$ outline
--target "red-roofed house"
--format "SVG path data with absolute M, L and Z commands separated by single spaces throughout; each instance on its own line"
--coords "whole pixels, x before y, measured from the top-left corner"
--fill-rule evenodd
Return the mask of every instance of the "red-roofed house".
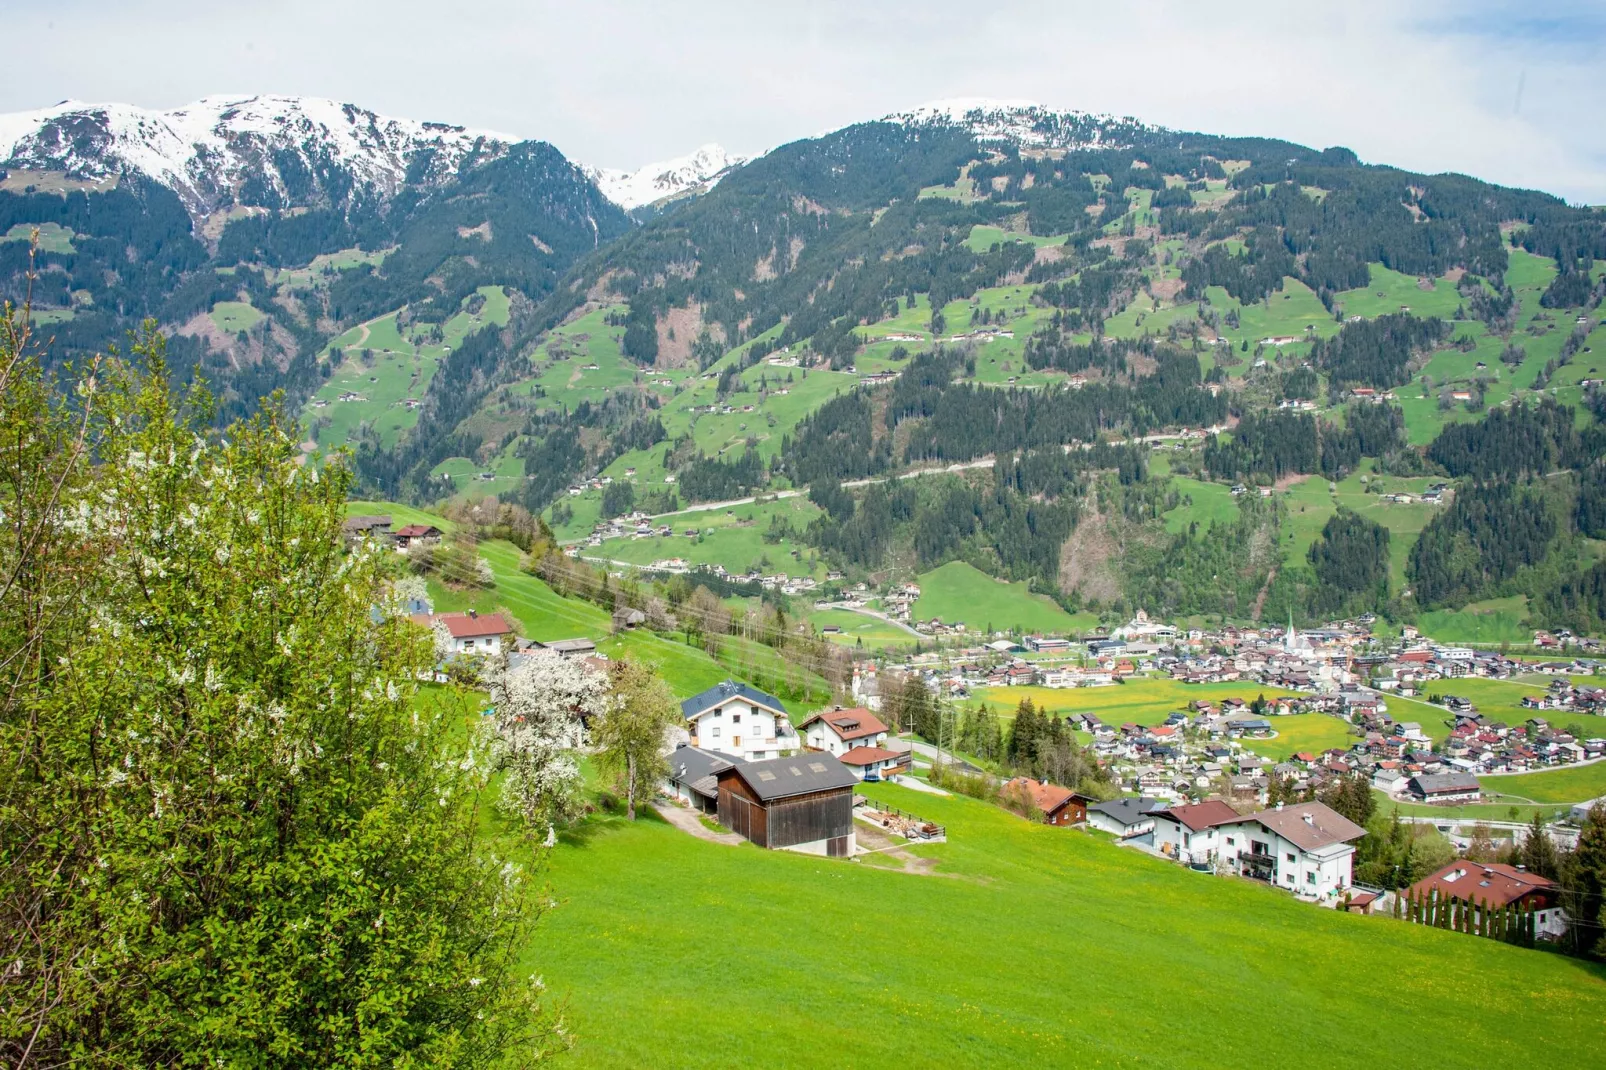
M 1087 804 L 1097 800 L 1057 785 L 1044 783 L 1028 777 L 1018 777 L 1006 782 L 1002 789 L 1004 793 L 1023 792 L 1030 797 L 1036 809 L 1042 813 L 1045 825 L 1069 826 L 1087 821 Z
M 501 614 L 496 613 L 481 615 L 471 610 L 465 613 L 421 614 L 414 615 L 413 620 L 427 627 L 442 626 L 450 637 L 452 654 L 479 654 L 496 655 L 502 651 L 503 645 L 513 634 L 514 629 Z
M 444 533 L 436 526 L 424 524 L 408 524 L 394 531 L 392 536 L 399 550 L 403 550 L 415 545 L 437 545 Z
M 806 749 L 829 752 L 840 759 L 851 749 L 862 747 L 880 748 L 885 744 L 888 730 L 886 725 L 867 709 L 835 707 L 811 715 L 798 726 Z
M 1478 863 L 1467 860 L 1457 860 L 1410 886 L 1405 895 L 1425 900 L 1435 893 L 1495 909 L 1517 904 L 1535 911 L 1535 935 L 1541 938 L 1557 939 L 1565 935 L 1568 919 L 1559 904 L 1560 890 L 1555 882 L 1523 868 L 1499 863 Z
M 1153 812 L 1155 823 L 1154 844 L 1165 853 L 1180 854 L 1185 851 L 1191 860 L 1201 861 L 1215 855 L 1220 848 L 1217 827 L 1241 820 L 1237 811 L 1223 801 L 1212 800 L 1198 804 L 1178 806 Z
M 905 767 L 909 760 L 909 752 L 897 752 L 873 746 L 854 746 L 837 756 L 840 762 L 860 781 L 880 781 Z

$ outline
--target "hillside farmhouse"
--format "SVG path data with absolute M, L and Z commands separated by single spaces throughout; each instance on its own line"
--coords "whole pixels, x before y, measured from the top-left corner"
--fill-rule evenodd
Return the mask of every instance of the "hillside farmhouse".
M 681 705 L 693 746 L 753 762 L 781 757 L 799 749 L 799 738 L 780 699 L 742 683 L 726 680 L 703 692 L 683 701 Z

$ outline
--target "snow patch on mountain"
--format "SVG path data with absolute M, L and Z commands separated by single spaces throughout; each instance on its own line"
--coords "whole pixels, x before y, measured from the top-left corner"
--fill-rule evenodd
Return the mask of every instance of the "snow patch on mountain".
M 955 98 L 930 102 L 912 109 L 887 115 L 881 121 L 913 126 L 929 125 L 962 127 L 971 131 L 978 140 L 1002 142 L 1030 148 L 1083 149 L 1127 147 L 1135 135 L 1155 129 L 1132 118 L 1121 118 L 1078 111 L 1052 109 L 1033 101 L 983 98 Z
M 260 178 L 291 204 L 299 193 L 332 177 L 339 188 L 343 177 L 365 191 L 388 195 L 406 180 L 437 181 L 454 173 L 464 160 L 474 155 L 495 156 L 520 139 L 453 125 L 387 117 L 352 105 L 320 98 L 252 95 L 210 97 L 166 112 L 119 104 L 88 104 L 71 100 L 36 111 L 0 115 L 0 168 L 63 171 L 74 177 L 98 180 L 129 173 L 144 175 L 173 189 L 197 215 L 232 200 L 246 181 Z
M 646 165 L 634 171 L 591 167 L 581 168 L 609 200 L 628 210 L 685 194 L 706 192 L 727 174 L 747 161 L 746 157 L 731 155 L 718 144 L 706 144 L 687 155 Z

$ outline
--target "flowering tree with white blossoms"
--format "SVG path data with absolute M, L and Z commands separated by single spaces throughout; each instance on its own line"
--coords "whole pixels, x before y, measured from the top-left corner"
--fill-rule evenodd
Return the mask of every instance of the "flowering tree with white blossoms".
M 577 659 L 566 659 L 551 651 L 537 650 L 521 656 L 517 666 L 498 673 L 489 683 L 493 706 L 494 749 L 504 774 L 502 807 L 534 826 L 569 820 L 574 814 L 580 773 L 572 752 L 583 743 L 585 722 L 602 716 L 609 706 L 608 678 Z

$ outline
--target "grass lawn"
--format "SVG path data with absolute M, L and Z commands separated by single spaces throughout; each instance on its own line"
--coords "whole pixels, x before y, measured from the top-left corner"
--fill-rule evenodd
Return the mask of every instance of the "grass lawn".
M 921 595 L 911 611 L 917 620 L 941 619 L 946 623 L 965 622 L 970 629 L 1004 630 L 1011 629 L 1034 632 L 1075 633 L 1097 624 L 1093 614 L 1071 615 L 1046 596 L 1030 593 L 1025 582 L 1001 583 L 965 562 L 951 562 L 918 577 Z
M 1536 803 L 1569 804 L 1583 802 L 1606 796 L 1606 762 L 1597 762 L 1592 764 L 1520 774 L 1481 777 L 1480 781 L 1485 791 L 1528 799 Z
M 211 311 L 211 317 L 218 328 L 231 335 L 251 328 L 263 319 L 263 313 L 248 302 L 234 301 L 223 301 L 215 304 Z
M 568 1006 L 577 1066 L 700 1067 L 717 1065 L 934 1067 L 1007 1065 L 1218 1067 L 1246 1062 L 1228 1038 L 1253 1039 L 1254 1064 L 1341 1068 L 1367 1064 L 1416 1031 L 1424 1007 L 1478 1006 L 1479 1013 L 1458 1016 L 1456 1044 L 1432 1046 L 1431 1062 L 1453 1068 L 1527 1059 L 1542 1050 L 1546 1067 L 1599 1066 L 1599 1024 L 1606 1016 L 1606 971 L 1597 965 L 1391 920 L 1322 910 L 1260 885 L 1198 874 L 1112 845 L 1094 834 L 1030 824 L 998 808 L 958 796 L 940 797 L 890 785 L 864 785 L 863 794 L 946 825 L 950 842 L 911 850 L 935 863 L 938 876 L 701 841 L 650 814 L 635 823 L 600 815 L 561 837 L 545 868 L 555 902 L 529 948 L 528 964 Z M 732 954 L 741 961 L 738 1008 L 715 1013 L 694 996 L 697 980 L 725 975 Z M 1087 981 L 1045 998 L 1044 978 L 1065 973 Z M 1177 1020 L 1215 1022 L 1209 1030 L 1175 1029 Z M 1386 990 L 1370 981 L 1386 969 Z
M 1107 687 L 1054 689 L 1035 686 L 978 688 L 974 694 L 1003 715 L 1011 715 L 1023 698 L 1030 698 L 1040 709 L 1061 714 L 1092 712 L 1112 726 L 1128 722 L 1146 726 L 1161 724 L 1171 712 L 1183 710 L 1194 700 L 1217 701 L 1231 696 L 1250 702 L 1263 693 L 1268 699 L 1294 693 L 1255 684 L 1225 683 L 1186 685 L 1166 677 L 1137 677 L 1128 679 L 1126 683 Z M 1274 718 L 1274 725 L 1293 718 Z M 1280 743 L 1276 739 L 1259 742 Z
M 1421 614 L 1417 624 L 1423 634 L 1444 642 L 1493 645 L 1505 642 L 1524 645 L 1532 641 L 1533 631 L 1528 625 L 1526 595 L 1514 596 L 1469 604 L 1459 610 L 1438 610 Z
M 0 235 L 0 243 L 9 242 L 30 242 L 35 228 L 38 232 L 38 249 L 40 253 L 71 254 L 76 252 L 72 240 L 76 235 L 71 229 L 52 222 L 38 224 L 18 223 L 13 225 L 4 235 Z
M 842 630 L 825 636 L 828 640 L 849 645 L 863 644 L 868 650 L 879 651 L 916 643 L 916 637 L 887 621 L 845 609 L 812 610 L 807 618 L 817 630 L 831 625 Z
M 1245 739 L 1241 741 L 1245 748 L 1270 759 L 1283 760 L 1300 751 L 1318 752 L 1331 748 L 1346 748 L 1359 739 L 1351 733 L 1351 726 L 1331 715 L 1319 713 L 1306 713 L 1270 718 L 1273 729 L 1278 733 L 1275 739 Z

